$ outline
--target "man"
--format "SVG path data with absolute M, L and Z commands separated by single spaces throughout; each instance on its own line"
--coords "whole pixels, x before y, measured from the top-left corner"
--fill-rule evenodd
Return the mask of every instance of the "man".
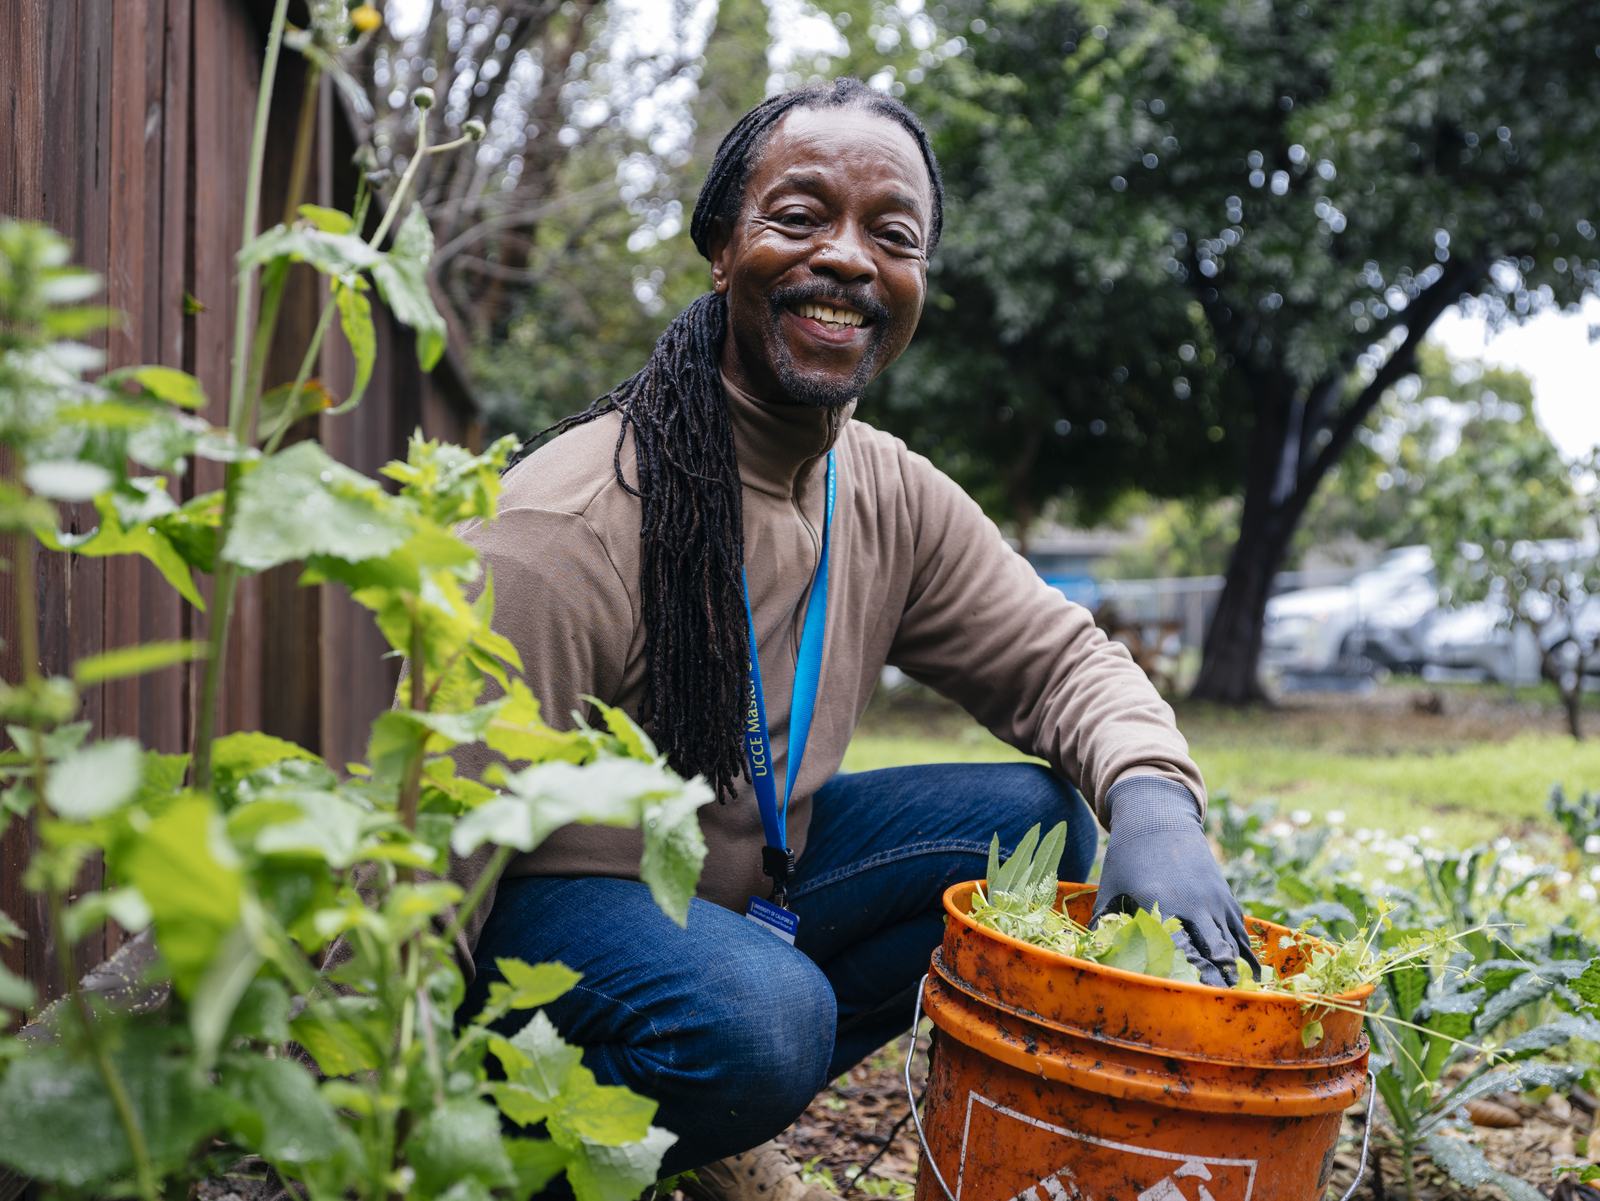
M 550 716 L 582 708 L 585 693 L 640 715 L 677 771 L 704 774 L 723 802 L 701 811 L 709 854 L 686 930 L 664 918 L 637 879 L 638 832 L 570 826 L 509 866 L 482 924 L 465 939 L 475 971 L 466 1006 L 481 1006 L 498 956 L 564 961 L 584 979 L 547 1011 L 603 1083 L 621 1083 L 661 1102 L 656 1123 L 677 1134 L 662 1171 L 700 1170 L 689 1189 L 705 1201 L 804 1194 L 794 1163 L 772 1142 L 827 1082 L 907 1026 L 913 993 L 942 934 L 941 891 L 982 874 L 992 833 L 1010 849 L 1033 824 L 1070 823 L 1062 878 L 1083 879 L 1092 869 L 1097 830 L 1074 780 L 1111 831 L 1100 890 L 1103 906 L 1159 908 L 1184 920 L 1199 967 L 1216 984 L 1250 951 L 1241 916 L 1211 856 L 1201 827 L 1204 785 L 1169 710 L 1121 647 L 1104 639 L 1087 612 L 1042 583 L 960 488 L 899 442 L 849 418 L 858 395 L 912 338 L 942 220 L 942 185 L 925 133 L 905 107 L 851 79 L 770 99 L 745 116 L 723 142 L 697 204 L 690 233 L 711 264 L 713 287 L 667 329 L 646 367 L 507 474 L 497 522 L 468 530 L 496 579 L 499 629 L 515 643 Z M 957 701 L 999 736 L 1051 765 L 942 765 L 841 775 L 843 751 L 886 662 Z M 792 945 L 743 915 L 771 892 L 799 921 Z

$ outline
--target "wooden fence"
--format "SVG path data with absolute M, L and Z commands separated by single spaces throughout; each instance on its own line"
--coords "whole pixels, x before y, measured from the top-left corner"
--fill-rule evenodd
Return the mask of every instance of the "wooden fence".
M 103 343 L 111 367 L 157 362 L 193 372 L 211 399 L 208 419 L 223 425 L 234 316 L 234 258 L 240 240 L 249 144 L 270 5 L 261 0 L 0 0 L 0 215 L 46 222 L 75 241 L 77 261 L 106 275 L 109 302 L 127 318 Z M 364 753 L 368 724 L 391 700 L 397 668 L 367 614 L 335 587 L 299 589 L 294 565 L 245 580 L 238 595 L 218 722 L 219 730 L 262 729 L 318 751 L 337 769 Z M 188 607 L 143 559 L 89 559 L 36 550 L 43 671 L 63 675 L 74 658 L 150 639 L 205 638 L 206 616 Z M 412 429 L 473 445 L 480 430 L 455 345 L 431 376 L 419 371 L 411 333 L 378 311 L 378 363 L 367 399 L 350 415 L 309 419 L 295 436 L 318 436 L 332 455 L 367 473 L 400 454 Z M 86 690 L 84 712 L 99 736 L 126 734 L 165 752 L 188 751 L 201 684 L 197 667 L 178 667 Z M 49 922 L 21 888 L 34 840 L 30 823 L 14 823 L 0 843 L 0 907 L 24 925 L 28 938 L 4 951 L 6 965 L 34 980 L 45 998 L 59 992 Z M 304 82 L 298 55 L 285 53 L 275 90 L 262 211 L 264 225 L 281 219 L 294 129 Z M 355 184 L 350 130 L 326 85 L 322 91 L 308 200 L 348 205 Z M 293 378 L 324 300 L 309 270 L 300 266 L 290 281 L 268 371 L 267 386 Z M 0 589 L 0 670 L 10 682 L 20 678 L 13 604 L 8 586 Z M 353 379 L 353 361 L 336 333 L 323 353 L 319 374 L 336 394 Z M 182 500 L 222 485 L 220 465 L 199 461 L 175 488 Z M 120 944 L 114 927 L 80 951 L 86 969 Z M 94 525 L 92 505 L 65 507 L 62 521 L 76 532 Z M 100 868 L 93 864 L 80 881 L 81 891 L 99 887 Z

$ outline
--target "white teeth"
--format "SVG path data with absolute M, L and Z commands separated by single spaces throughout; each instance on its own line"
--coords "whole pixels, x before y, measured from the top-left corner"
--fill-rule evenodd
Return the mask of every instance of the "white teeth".
M 861 314 L 845 309 L 836 309 L 828 306 L 811 303 L 804 303 L 797 306 L 796 311 L 798 315 L 816 320 L 835 328 L 858 327 L 862 324 L 864 319 Z

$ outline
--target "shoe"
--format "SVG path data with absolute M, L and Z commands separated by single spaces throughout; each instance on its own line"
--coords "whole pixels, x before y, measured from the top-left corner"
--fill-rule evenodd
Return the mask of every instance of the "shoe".
M 820 1185 L 808 1184 L 801 1180 L 801 1167 L 784 1146 L 773 1140 L 747 1151 L 696 1169 L 694 1179 L 684 1178 L 678 1186 L 693 1201 L 836 1201 L 836 1195 Z

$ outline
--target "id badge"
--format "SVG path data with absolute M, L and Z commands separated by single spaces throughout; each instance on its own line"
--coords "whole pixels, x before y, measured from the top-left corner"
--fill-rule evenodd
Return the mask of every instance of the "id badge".
M 798 915 L 760 898 L 752 895 L 746 917 L 751 921 L 766 929 L 790 945 L 794 945 L 799 919 Z

